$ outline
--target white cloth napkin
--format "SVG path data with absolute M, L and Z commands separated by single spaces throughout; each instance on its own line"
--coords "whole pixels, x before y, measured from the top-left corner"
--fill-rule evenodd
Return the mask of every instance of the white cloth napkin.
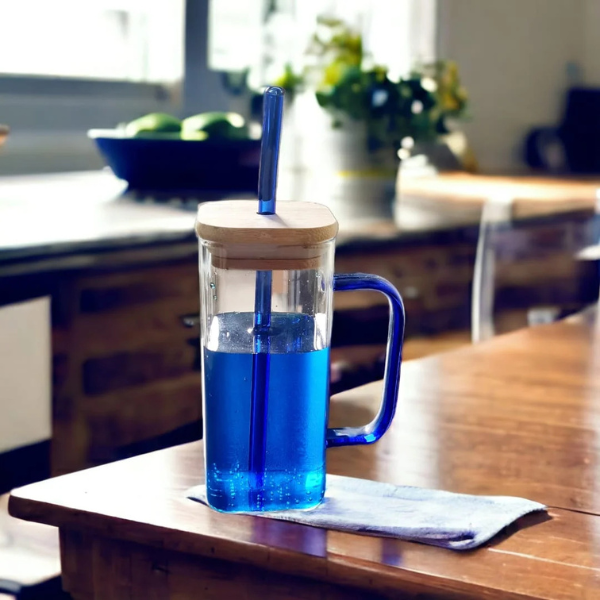
M 547 509 L 543 504 L 516 497 L 467 495 L 405 486 L 401 486 L 360 479 L 328 475 L 325 497 L 321 504 L 311 509 L 244 513 L 267 518 L 288 521 L 318 527 L 355 533 L 409 540 L 456 550 L 469 550 L 484 544 L 504 528 L 526 514 Z M 188 490 L 187 497 L 206 505 L 206 485 L 200 485 Z

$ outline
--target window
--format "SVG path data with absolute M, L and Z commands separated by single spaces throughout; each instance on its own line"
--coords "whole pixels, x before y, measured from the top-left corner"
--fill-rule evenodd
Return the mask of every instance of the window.
M 416 61 L 432 61 L 435 57 L 436 0 L 297 0 L 296 6 L 300 27 L 307 39 L 313 33 L 317 16 L 322 14 L 335 16 L 344 20 L 354 28 L 362 33 L 365 53 L 374 63 L 388 66 L 391 73 L 400 76 L 407 73 L 414 65 Z
M 0 74 L 43 76 L 126 81 L 170 83 L 181 79 L 183 72 L 183 26 L 184 0 L 51 0 L 0 0 L 0 21 L 2 28 L 0 39 Z
M 186 0 L 0 0 L 0 121 L 10 126 L 11 132 L 0 157 L 0 175 L 99 169 L 104 164 L 93 142 L 87 138 L 87 130 L 94 128 L 110 128 L 150 112 L 180 113 L 181 107 L 181 83 L 184 73 L 184 33 Z M 200 4 L 209 0 L 187 0 L 187 4 Z M 200 30 L 198 40 L 205 40 L 206 30 Z
M 295 71 L 302 71 L 303 56 L 315 28 L 318 15 L 330 15 L 341 18 L 362 33 L 365 50 L 375 63 L 388 65 L 391 72 L 399 76 L 407 73 L 416 61 L 430 62 L 436 57 L 436 22 L 437 0 L 211 0 L 210 15 L 209 65 L 215 70 L 238 71 L 250 69 L 255 78 L 253 85 L 266 85 L 282 73 L 283 65 L 289 63 L 296 67 Z

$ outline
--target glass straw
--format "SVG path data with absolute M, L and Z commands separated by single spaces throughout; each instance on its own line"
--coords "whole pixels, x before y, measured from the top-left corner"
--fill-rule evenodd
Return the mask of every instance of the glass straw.
M 284 90 L 279 87 L 268 87 L 265 92 L 263 98 L 263 122 L 262 139 L 259 171 L 258 194 L 259 203 L 258 214 L 275 214 L 276 200 L 277 173 L 280 145 Z
M 251 492 L 250 503 L 257 511 L 263 508 L 263 498 L 260 491 L 264 486 L 266 455 L 266 431 L 270 361 L 270 337 L 271 313 L 272 274 L 270 270 L 258 270 L 256 276 L 255 293 L 253 366 L 252 373 L 250 439 L 249 447 L 250 453 L 249 468 L 251 476 Z M 263 126 L 258 187 L 258 214 L 271 215 L 275 214 L 278 159 L 279 155 L 284 92 L 280 87 L 268 87 L 263 96 Z

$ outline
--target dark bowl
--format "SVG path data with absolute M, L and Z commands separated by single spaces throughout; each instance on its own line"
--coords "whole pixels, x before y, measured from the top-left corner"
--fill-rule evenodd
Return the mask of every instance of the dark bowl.
M 190 193 L 201 191 L 220 192 L 256 192 L 257 188 L 260 150 L 260 140 L 212 140 L 196 141 L 173 138 L 126 137 L 120 130 L 90 130 L 89 135 L 94 140 L 105 160 L 117 177 L 126 181 L 130 191 L 162 191 Z

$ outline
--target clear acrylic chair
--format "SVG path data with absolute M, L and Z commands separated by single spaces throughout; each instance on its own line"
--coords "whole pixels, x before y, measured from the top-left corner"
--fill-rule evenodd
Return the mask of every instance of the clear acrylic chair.
M 572 260 L 573 269 L 581 269 L 581 276 L 588 280 L 592 275 L 593 270 L 583 268 L 577 261 L 582 258 L 600 259 L 600 246 L 588 248 L 586 254 L 579 254 L 580 250 L 591 242 L 600 240 L 599 216 L 600 212 L 600 200 L 596 201 L 594 215 L 589 209 L 594 206 L 592 201 L 588 202 L 588 218 L 563 224 L 565 231 L 559 246 L 551 243 L 536 245 L 535 234 L 528 236 L 525 227 L 536 227 L 530 224 L 517 224 L 515 217 L 516 206 L 524 215 L 539 209 L 537 198 L 519 195 L 519 189 L 506 188 L 492 193 L 484 203 L 481 215 L 473 278 L 471 316 L 471 336 L 473 344 L 492 338 L 496 333 L 495 314 L 498 277 L 501 263 L 509 271 L 511 267 L 507 262 L 514 265 L 530 256 L 542 258 L 560 254 L 563 258 L 561 264 L 563 268 Z M 550 298 L 549 302 L 537 304 L 535 298 L 527 309 L 527 325 L 532 326 L 553 321 L 567 313 L 580 302 L 594 302 L 587 287 L 581 293 L 581 298 L 571 301 L 564 298 Z M 582 188 L 578 209 L 582 207 L 581 199 L 590 195 L 590 188 Z M 560 223 L 559 212 L 552 217 L 555 224 Z M 599 275 L 595 272 L 596 284 Z M 522 227 L 522 233 L 515 234 Z

